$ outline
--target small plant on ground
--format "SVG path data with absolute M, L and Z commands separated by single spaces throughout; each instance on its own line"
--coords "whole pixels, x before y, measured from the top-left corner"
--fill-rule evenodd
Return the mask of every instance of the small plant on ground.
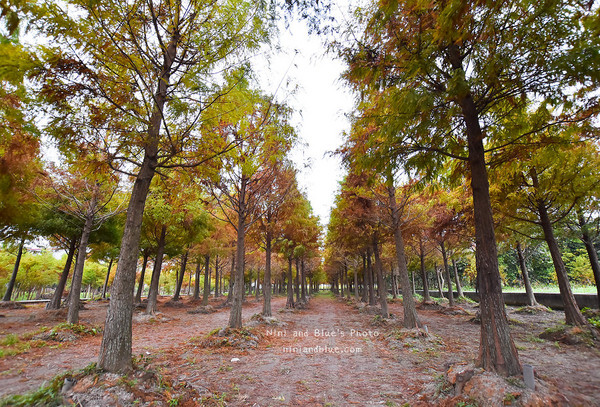
M 449 382 L 445 374 L 441 373 L 442 374 L 437 374 L 434 376 L 434 380 L 436 384 L 436 387 L 434 397 L 437 397 L 441 395 L 445 395 L 450 393 L 450 392 L 453 388 L 452 384 Z
M 27 340 L 22 338 L 15 334 L 7 334 L 0 342 L 0 358 L 9 356 L 13 356 L 18 355 L 24 353 L 28 351 L 32 348 L 37 348 L 44 347 L 48 345 L 44 340 Z

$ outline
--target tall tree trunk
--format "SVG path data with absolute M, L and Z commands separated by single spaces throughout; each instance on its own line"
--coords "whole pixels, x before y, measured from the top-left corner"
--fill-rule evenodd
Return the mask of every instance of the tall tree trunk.
M 200 299 L 199 298 L 200 292 L 200 284 L 201 268 L 201 264 L 202 264 L 200 259 L 197 259 L 196 267 L 194 275 L 195 276 L 194 287 L 193 299 L 196 300 Z
M 581 229 L 582 233 L 581 239 L 587 251 L 594 277 L 597 293 L 598 308 L 600 309 L 600 265 L 598 260 L 598 256 L 592 240 L 587 230 L 587 226 L 584 218 L 582 210 L 577 210 L 578 222 Z
M 173 297 L 173 301 L 177 301 L 180 299 L 180 295 L 183 282 L 188 259 L 189 251 L 187 248 L 184 254 L 183 253 L 182 260 L 179 275 L 177 280 L 176 289 Z
M 143 290 L 145 283 L 145 274 L 149 257 L 149 252 L 145 250 L 143 254 L 142 268 L 140 274 L 140 278 L 139 278 L 137 291 L 135 297 L 135 303 L 141 303 L 141 298 L 143 291 Z
M 422 239 L 420 239 L 419 244 L 419 249 L 420 265 L 421 275 L 423 287 L 423 300 L 427 302 L 431 300 L 429 289 L 429 283 L 425 263 L 425 256 L 424 245 Z
M 359 300 L 358 281 L 358 272 L 357 267 L 354 267 L 353 272 L 353 286 L 354 296 L 357 302 Z
M 210 255 L 206 253 L 205 258 L 205 274 L 204 279 L 203 292 L 202 305 L 207 306 L 211 288 L 211 284 L 210 261 Z M 238 328 L 241 327 L 240 325 Z
M 383 267 L 380 256 L 379 249 L 378 237 L 376 233 L 374 233 L 373 238 L 373 250 L 375 262 L 375 266 L 376 272 L 377 282 L 379 289 L 379 301 L 381 309 L 381 314 L 383 318 L 388 318 L 389 316 L 387 300 L 387 290 L 383 273 Z
M 443 284 L 442 271 L 437 268 L 437 264 L 434 264 L 434 269 L 436 274 L 437 282 L 437 287 L 440 300 L 441 299 L 445 298 L 443 294 Z
M 464 295 L 458 272 L 457 264 L 455 260 L 456 259 L 452 259 L 452 263 L 455 281 L 456 282 L 458 297 L 460 298 L 464 297 Z
M 5 293 L 2 301 L 10 301 L 15 284 L 22 256 L 25 240 L 25 238 L 22 238 L 19 246 L 12 274 L 10 279 Z
M 192 274 L 194 274 L 190 272 L 188 278 L 188 284 L 186 292 L 187 297 L 188 296 L 190 296 L 191 292 Z
M 244 281 L 245 251 L 246 207 L 246 195 L 247 179 L 242 175 L 239 200 L 237 232 L 236 253 L 236 268 L 234 278 L 232 304 L 230 312 L 229 325 L 230 328 L 242 328 L 242 308 L 245 288 Z
M 79 311 L 81 288 L 84 267 L 88 242 L 94 223 L 94 212 L 96 205 L 96 199 L 92 198 L 85 221 L 84 227 L 83 228 L 73 275 L 71 290 L 70 292 L 69 305 L 67 317 L 67 322 L 71 324 L 77 324 L 79 321 Z
M 529 305 L 531 306 L 535 306 L 539 305 L 536 300 L 530 281 L 528 272 L 522 250 L 521 245 L 519 241 L 517 241 L 516 246 L 517 253 L 519 265 L 523 279 L 525 287 Z
M 296 297 L 296 303 L 300 303 L 301 302 L 300 283 L 300 275 L 299 262 L 299 258 L 297 257 L 295 258 L 295 262 L 296 274 L 294 280 L 294 289 Z
M 263 288 L 264 298 L 263 303 L 263 307 L 262 316 L 268 317 L 272 316 L 271 303 L 272 290 L 271 281 L 271 270 L 272 234 L 270 226 L 267 227 L 265 242 L 265 267 Z M 269 225 L 271 224 L 267 222 Z
M 367 277 L 369 305 L 372 306 L 376 305 L 376 301 L 375 296 L 374 287 L 373 270 L 371 258 L 371 248 L 367 248 Z
M 555 270 L 565 313 L 565 322 L 570 325 L 582 326 L 587 325 L 587 321 L 580 311 L 572 292 L 567 273 L 558 244 L 555 237 L 551 222 L 548 215 L 546 206 L 540 200 L 538 203 L 538 213 L 544 234 L 544 238 L 548 246 Z M 536 182 L 534 179 L 534 188 Z
M 230 275 L 228 287 L 228 292 L 225 304 L 231 304 L 233 297 L 233 288 L 235 283 L 234 278 L 235 280 L 235 268 L 236 270 L 235 254 L 232 255 L 231 266 Z
M 215 257 L 215 280 L 214 297 L 217 298 L 219 294 L 220 282 L 220 275 L 222 272 L 220 269 L 219 256 L 218 253 Z
M 292 257 L 288 255 L 287 283 L 287 293 L 286 308 L 294 308 L 293 287 L 292 264 Z
M 404 313 L 404 317 L 403 326 L 407 328 L 415 328 L 421 325 L 419 320 L 413 295 L 413 291 L 409 279 L 404 242 L 400 225 L 400 215 L 396 197 L 396 192 L 393 180 L 392 174 L 388 173 L 387 177 L 388 203 L 391 212 L 392 224 L 396 254 L 396 259 L 398 264 L 400 284 L 402 294 Z
M 449 306 L 454 306 L 455 304 L 453 294 L 452 280 L 451 276 L 448 262 L 447 255 L 444 242 L 440 242 L 440 247 L 442 255 L 445 274 L 446 276 L 448 288 L 448 292 Z
M 392 264 L 391 268 L 391 272 L 392 296 L 395 300 L 398 296 L 398 282 L 396 270 L 394 266 Z M 414 290 L 415 285 L 414 282 L 414 272 L 413 275 L 413 294 L 415 293 Z
M 368 299 L 368 277 L 367 260 L 367 256 L 366 252 L 364 252 L 360 255 L 362 255 L 363 267 L 362 272 L 363 270 L 362 277 L 362 296 L 361 301 L 365 303 L 367 303 Z
M 302 302 L 307 303 L 306 288 L 305 266 L 304 258 L 302 258 L 300 262 L 301 270 L 301 298 Z
M 71 267 L 73 258 L 77 245 L 77 238 L 72 238 L 70 242 L 66 261 L 57 286 L 50 302 L 47 304 L 46 309 L 59 309 L 61 304 L 62 297 Z
M 483 143 L 484 136 L 479 123 L 479 114 L 471 93 L 467 92 L 455 100 L 461 110 L 465 124 L 468 148 L 468 162 L 470 171 L 473 202 L 476 249 L 475 252 L 481 316 L 481 337 L 477 364 L 487 370 L 494 371 L 507 376 L 520 374 L 522 370 L 519 360 L 517 351 L 511 335 L 503 299 L 492 210 L 489 192 L 489 185 L 485 159 L 485 151 Z M 464 78 L 465 74 L 462 64 L 463 60 L 457 45 L 453 45 L 448 48 L 449 61 L 456 74 Z
M 160 276 L 162 269 L 162 264 L 164 255 L 167 226 L 163 225 L 161 229 L 161 233 L 158 242 L 156 258 L 154 264 L 153 271 L 148 296 L 148 300 L 145 312 L 147 314 L 152 314 L 156 312 L 157 306 L 157 301 L 160 284 Z
M 122 372 L 132 369 L 132 331 L 133 297 L 142 221 L 145 205 L 151 182 L 158 164 L 158 155 L 161 127 L 164 116 L 164 108 L 168 97 L 167 92 L 173 65 L 176 59 L 178 45 L 181 40 L 179 30 L 171 30 L 171 37 L 162 49 L 163 53 L 162 69 L 157 78 L 156 90 L 153 96 L 153 107 L 151 116 L 149 120 L 144 148 L 144 157 L 134 183 L 128 208 L 117 269 L 111 290 L 111 299 L 105 322 L 104 331 L 99 358 L 98 367 L 110 372 Z M 179 27 L 179 13 L 173 23 L 173 27 Z
M 341 296 L 343 299 L 344 295 L 344 270 L 343 268 L 339 270 L 339 278 L 341 289 Z
M 111 256 L 109 263 L 105 280 L 103 287 L 102 294 L 102 298 L 105 299 L 106 297 L 106 291 L 107 291 L 110 274 L 114 259 Z

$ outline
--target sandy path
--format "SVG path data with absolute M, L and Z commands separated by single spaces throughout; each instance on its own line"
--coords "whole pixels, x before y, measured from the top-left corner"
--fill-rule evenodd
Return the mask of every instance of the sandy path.
M 73 343 L 66 343 L 56 348 L 49 347 L 34 349 L 20 355 L 0 359 L 0 397 L 9 394 L 20 394 L 38 388 L 52 377 L 65 371 L 80 369 L 97 360 L 101 339 L 101 335 L 94 337 L 81 338 Z M 192 337 L 204 335 L 214 329 L 226 325 L 229 317 L 229 308 L 223 308 L 212 314 L 189 314 L 185 311 L 194 307 L 179 309 L 160 306 L 157 320 L 165 319 L 161 322 L 136 322 L 134 314 L 133 347 L 134 356 L 142 353 L 151 355 L 164 352 L 172 348 L 177 348 Z M 82 310 L 80 318 L 82 323 L 103 325 L 107 303 L 90 306 L 89 310 Z M 244 305 L 243 315 L 245 319 L 262 310 L 262 304 L 252 301 Z M 36 322 L 35 326 L 53 326 L 56 322 L 51 323 Z M 9 332 L 14 321 L 7 321 L 12 324 L 1 328 Z M 44 310 L 34 310 L 43 314 Z
M 205 350 L 188 351 L 184 356 L 187 360 L 193 357 L 201 362 L 201 373 L 192 381 L 214 393 L 227 395 L 228 406 L 314 406 L 382 405 L 393 400 L 397 406 L 414 399 L 413 395 L 419 391 L 423 381 L 431 380 L 430 375 L 422 375 L 414 370 L 412 362 L 406 361 L 390 352 L 381 332 L 369 325 L 372 317 L 353 312 L 345 305 L 331 298 L 317 296 L 311 300 L 309 309 L 290 313 L 273 312 L 277 318 L 287 323 L 287 327 L 273 328 L 260 327 L 268 344 L 250 352 L 234 351 L 209 353 Z M 240 362 L 231 363 L 231 357 L 240 357 Z M 187 373 L 181 373 L 181 380 L 188 380 Z

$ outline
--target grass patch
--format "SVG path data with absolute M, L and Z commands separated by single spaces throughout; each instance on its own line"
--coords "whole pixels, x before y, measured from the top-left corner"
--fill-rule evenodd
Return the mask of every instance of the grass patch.
M 20 407 L 39 406 L 51 407 L 64 405 L 63 398 L 60 393 L 66 378 L 72 379 L 75 377 L 82 377 L 97 372 L 96 363 L 93 363 L 75 373 L 69 371 L 56 376 L 47 384 L 43 385 L 38 389 L 22 395 L 14 395 L 6 397 L 0 400 L 0 406 Z
M 28 351 L 32 348 L 39 348 L 44 347 L 49 345 L 46 341 L 37 339 L 29 339 L 29 340 L 21 338 L 15 334 L 9 334 L 0 341 L 0 358 L 11 356 L 15 356 L 24 353 Z
M 560 293 L 558 285 L 538 284 L 533 284 L 532 288 L 533 288 L 534 293 Z M 588 294 L 593 294 L 597 292 L 595 286 L 591 285 L 573 285 L 571 286 L 573 293 Z M 525 288 L 522 286 L 503 286 L 502 289 L 503 292 L 525 292 Z
M 97 327 L 93 327 L 77 324 L 60 323 L 52 328 L 47 327 L 43 327 L 36 331 L 26 333 L 20 336 L 13 334 L 6 335 L 0 342 L 0 358 L 19 355 L 28 351 L 32 348 L 39 348 L 49 346 L 49 341 L 54 342 L 61 342 L 74 340 L 81 336 L 88 335 L 94 336 L 101 332 L 101 328 Z

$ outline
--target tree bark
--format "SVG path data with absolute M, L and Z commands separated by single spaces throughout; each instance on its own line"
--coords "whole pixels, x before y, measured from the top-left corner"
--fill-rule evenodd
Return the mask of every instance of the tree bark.
M 580 311 L 572 292 L 567 273 L 558 244 L 554 235 L 553 227 L 548 215 L 546 207 L 542 201 L 538 201 L 538 213 L 544 234 L 544 238 L 548 246 L 555 270 L 565 313 L 565 323 L 571 325 L 584 326 L 588 325 L 587 321 Z M 534 174 L 534 188 L 536 182 Z
M 429 283 L 425 263 L 425 258 L 424 245 L 422 239 L 420 239 L 419 244 L 419 248 L 420 266 L 421 274 L 423 289 L 423 301 L 431 301 L 431 298 L 429 290 Z
M 445 249 L 445 245 L 443 241 L 440 243 L 440 247 L 443 259 L 444 269 L 446 276 L 448 288 L 448 292 L 449 306 L 454 306 L 455 304 L 453 294 L 452 280 L 451 276 L 447 257 L 447 253 Z
M 464 296 L 460 279 L 458 272 L 457 264 L 455 260 L 456 259 L 452 259 L 452 264 L 454 275 L 455 281 L 457 288 L 457 293 L 459 298 L 463 298 Z
M 230 276 L 229 280 L 227 296 L 225 304 L 231 304 L 231 303 L 233 296 L 233 289 L 235 281 L 234 282 L 235 276 L 235 268 L 236 270 L 235 263 L 236 265 L 235 258 L 235 253 L 232 257 L 231 264 Z
M 294 308 L 293 287 L 292 264 L 292 257 L 288 255 L 287 283 L 287 293 L 286 308 Z
M 164 107 L 167 100 L 167 89 L 170 82 L 171 71 L 177 55 L 177 48 L 181 38 L 178 30 L 172 30 L 171 38 L 164 48 L 162 69 L 157 79 L 156 90 L 153 98 L 154 104 L 148 126 L 144 149 L 144 157 L 134 183 L 128 208 L 117 269 L 111 290 L 111 299 L 106 319 L 99 358 L 98 367 L 111 372 L 124 372 L 132 368 L 132 331 L 133 297 L 142 221 L 145 205 L 151 182 L 158 164 L 158 155 L 161 125 L 164 117 Z M 178 27 L 180 22 L 174 20 L 173 27 Z
M 502 292 L 493 219 L 483 141 L 484 136 L 479 123 L 479 114 L 471 92 L 467 90 L 455 99 L 461 110 L 465 124 L 468 148 L 468 161 L 471 178 L 471 185 L 473 200 L 476 249 L 475 253 L 481 316 L 481 339 L 477 364 L 485 369 L 509 376 L 522 373 L 517 350 L 512 339 L 505 310 Z M 465 74 L 462 64 L 463 63 L 458 46 L 454 44 L 448 48 L 448 58 L 454 72 L 464 78 Z
M 368 301 L 368 282 L 367 257 L 366 252 L 364 252 L 360 255 L 362 255 L 363 267 L 362 272 L 363 270 L 362 277 L 362 296 L 361 301 L 365 303 Z
M 109 263 L 105 280 L 103 287 L 102 294 L 102 298 L 105 299 L 106 297 L 106 291 L 107 291 L 110 274 L 114 259 L 111 256 Z
M 73 258 L 77 245 L 77 238 L 72 238 L 70 242 L 66 261 L 57 286 L 50 302 L 47 304 L 46 309 L 60 309 L 62 297 L 71 267 Z
M 357 267 L 354 267 L 353 270 L 353 286 L 354 296 L 357 302 L 359 300 L 358 281 L 358 272 Z
M 294 287 L 296 298 L 296 303 L 300 303 L 301 301 L 300 294 L 301 296 L 300 289 L 300 275 L 299 262 L 299 258 L 297 257 L 295 258 L 295 262 L 296 274 L 294 280 Z
M 395 188 L 391 174 L 388 174 L 387 179 L 388 185 L 387 189 L 389 202 L 388 203 L 391 212 L 392 224 L 396 254 L 396 259 L 398 264 L 400 284 L 402 294 L 404 313 L 404 317 L 403 326 L 407 328 L 413 328 L 421 326 L 418 316 L 408 273 L 404 242 L 400 225 L 400 217 Z
M 149 253 L 146 251 L 144 251 L 143 256 L 142 267 L 138 284 L 138 286 L 135 298 L 135 303 L 141 303 L 141 297 L 143 292 L 145 275 L 146 270 L 149 257 Z
M 214 297 L 217 298 L 219 294 L 220 284 L 220 274 L 222 273 L 220 269 L 219 257 L 218 253 L 215 257 L 215 280 Z
M 20 265 L 21 260 L 25 241 L 25 238 L 22 238 L 19 246 L 12 274 L 10 279 L 5 293 L 2 301 L 10 301 L 11 299 L 13 290 L 15 285 L 16 279 Z
M 435 264 L 434 267 L 436 275 L 437 280 L 437 284 L 438 292 L 440 299 L 441 299 L 445 298 L 443 294 L 443 283 L 442 272 L 437 268 L 437 264 Z
M 96 199 L 92 198 L 86 217 L 78 250 L 78 254 L 76 260 L 69 300 L 69 305 L 67 317 L 67 322 L 71 324 L 77 324 L 79 321 L 79 310 L 81 287 L 84 267 L 88 242 L 94 223 L 94 212 L 96 205 Z
M 156 312 L 157 306 L 157 301 L 160 284 L 160 276 L 162 269 L 162 264 L 164 255 L 167 226 L 163 225 L 161 229 L 161 233 L 158 241 L 157 252 L 150 284 L 147 304 L 145 312 L 147 314 L 152 314 Z
M 236 253 L 236 268 L 234 278 L 233 294 L 229 322 L 229 327 L 238 329 L 242 327 L 242 309 L 245 287 L 244 283 L 245 249 L 246 209 L 246 190 L 248 181 L 243 175 L 240 184 L 238 214 Z
M 300 272 L 301 278 L 301 299 L 303 303 L 307 303 L 306 288 L 305 267 L 304 259 L 301 259 L 300 263 L 301 269 L 301 274 Z
M 597 293 L 598 308 L 600 309 L 600 266 L 597 253 L 592 240 L 586 228 L 586 223 L 582 213 L 579 209 L 577 213 L 579 225 L 581 229 L 582 234 L 581 239 L 587 251 L 594 277 Z
M 517 241 L 516 246 L 517 253 L 519 265 L 525 287 L 526 293 L 528 298 L 528 302 L 530 306 L 535 306 L 539 305 L 535 298 L 535 297 L 530 281 L 528 272 L 522 250 L 521 245 L 519 241 Z
M 267 226 L 265 241 L 265 268 L 263 288 L 264 297 L 263 302 L 263 308 L 262 315 L 266 317 L 272 317 L 271 302 L 272 291 L 271 280 L 271 268 L 272 236 L 271 227 Z M 268 220 L 268 225 L 271 223 Z
M 194 273 L 194 290 L 193 297 L 194 301 L 199 299 L 200 291 L 200 286 L 201 266 L 201 260 L 197 259 L 195 272 Z
M 374 287 L 373 270 L 371 258 L 371 248 L 368 248 L 366 257 L 367 259 L 367 277 L 369 305 L 372 306 L 376 305 L 376 303 Z
M 178 278 L 176 286 L 176 289 L 173 297 L 173 301 L 177 301 L 180 299 L 180 295 L 183 282 L 188 259 L 189 250 L 190 249 L 186 250 L 182 257 L 182 261 Z
M 211 284 L 210 261 L 210 255 L 206 253 L 205 258 L 205 272 L 203 288 L 203 292 L 202 305 L 207 306 L 211 288 Z
M 373 238 L 373 250 L 375 262 L 375 266 L 376 272 L 377 282 L 379 289 L 379 301 L 381 309 L 381 314 L 383 318 L 388 318 L 389 316 L 387 300 L 387 290 L 383 273 L 383 267 L 380 256 L 379 249 L 379 245 L 377 233 L 374 233 Z

